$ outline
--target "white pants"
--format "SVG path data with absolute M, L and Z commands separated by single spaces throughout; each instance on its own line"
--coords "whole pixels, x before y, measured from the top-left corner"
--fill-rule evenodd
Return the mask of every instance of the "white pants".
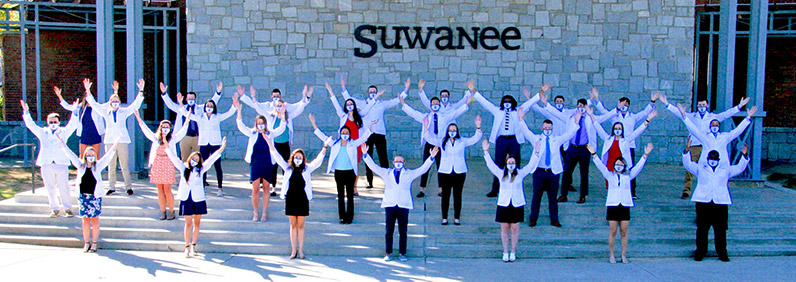
M 48 164 L 41 167 L 41 173 L 43 182 L 48 194 L 49 204 L 52 210 L 60 210 L 58 199 L 60 196 L 60 203 L 64 209 L 71 209 L 72 203 L 68 183 L 68 165 Z
M 128 144 L 124 143 L 117 144 L 116 152 L 112 158 L 108 166 L 108 175 L 110 190 L 115 190 L 116 186 L 116 170 L 117 158 L 122 171 L 124 181 L 126 189 L 131 189 L 132 185 L 129 164 Z M 107 153 L 113 145 L 113 144 L 105 144 L 105 149 Z

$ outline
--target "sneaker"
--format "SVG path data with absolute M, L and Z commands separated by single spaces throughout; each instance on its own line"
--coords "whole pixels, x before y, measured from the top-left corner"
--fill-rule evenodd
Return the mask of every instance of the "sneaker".
M 278 195 L 277 194 L 276 192 L 272 192 L 271 191 L 270 196 L 274 197 Z
M 509 255 L 509 261 L 512 262 L 516 261 L 516 254 L 513 252 L 512 251 Z
M 399 260 L 402 262 L 407 262 L 408 260 L 408 259 L 405 255 L 401 254 L 399 257 Z
M 59 214 L 60 212 L 57 210 L 52 210 L 49 216 L 51 217 L 49 218 L 56 218 Z
M 109 189 L 106 193 L 106 195 L 111 195 L 116 192 L 114 191 L 116 190 L 111 189 L 110 191 Z
M 421 191 L 415 196 L 418 198 L 423 198 L 425 195 L 426 194 L 422 191 Z
M 127 189 L 126 191 L 127 195 L 133 195 L 134 193 L 132 189 Z
M 385 254 L 384 261 L 390 261 L 392 260 L 391 255 L 392 254 L 387 254 L 386 256 Z
M 222 190 L 220 189 L 218 190 L 217 191 L 217 197 L 223 197 L 223 195 L 224 195 Z
M 446 219 L 442 219 L 441 225 L 448 225 L 448 220 Z
M 503 254 L 502 258 L 503 262 L 509 262 L 509 253 L 503 253 Z
M 74 216 L 73 212 L 69 209 L 66 209 L 65 212 L 65 216 L 68 217 L 72 217 Z

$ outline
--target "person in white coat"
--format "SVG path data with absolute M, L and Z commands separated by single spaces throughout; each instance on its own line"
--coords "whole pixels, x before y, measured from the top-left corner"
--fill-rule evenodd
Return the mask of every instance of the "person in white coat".
M 331 145 L 330 155 L 326 172 L 327 174 L 334 173 L 334 177 L 337 187 L 338 211 L 340 224 L 351 224 L 354 217 L 354 195 L 355 181 L 358 174 L 358 147 L 365 143 L 367 139 L 371 134 L 371 128 L 377 121 L 372 121 L 368 129 L 357 140 L 351 140 L 351 129 L 344 125 L 339 131 L 339 139 L 333 141 Z M 324 141 L 331 138 L 323 133 L 317 126 L 314 118 L 310 113 L 309 118 L 314 129 L 314 133 L 320 140 Z
M 503 249 L 502 261 L 507 262 L 512 262 L 516 260 L 516 252 L 519 236 L 519 223 L 524 221 L 524 207 L 526 203 L 523 188 L 523 181 L 525 177 L 533 172 L 537 168 L 539 161 L 539 146 L 537 146 L 528 164 L 522 168 L 518 168 L 519 163 L 514 157 L 508 156 L 505 162 L 505 167 L 501 168 L 496 165 L 490 156 L 488 150 L 490 145 L 488 140 L 483 140 L 482 145 L 484 159 L 489 170 L 494 176 L 499 177 L 499 189 L 495 221 L 501 223 L 501 238 Z M 509 253 L 509 243 L 511 248 Z
M 77 113 L 73 111 L 68 124 L 64 127 L 60 127 L 60 116 L 56 113 L 51 113 L 47 115 L 47 127 L 38 127 L 31 117 L 28 105 L 25 101 L 19 100 L 23 111 L 23 120 L 25 125 L 39 140 L 39 152 L 35 164 L 40 167 L 41 177 L 48 194 L 48 199 L 51 210 L 50 217 L 58 217 L 62 206 L 66 216 L 71 218 L 74 214 L 71 210 L 72 201 L 69 193 L 68 180 L 68 168 L 70 161 L 61 149 L 60 140 L 67 140 L 73 134 L 77 127 L 78 120 Z
M 309 201 L 313 199 L 312 186 L 312 172 L 321 167 L 327 148 L 333 139 L 329 138 L 324 142 L 322 149 L 314 160 L 310 162 L 305 162 L 306 158 L 305 152 L 300 148 L 293 150 L 287 162 L 278 157 L 273 158 L 276 162 L 284 171 L 282 186 L 279 194 L 281 199 L 285 200 L 285 213 L 289 220 L 290 228 L 291 254 L 290 259 L 298 258 L 303 259 L 306 257 L 303 250 L 305 234 L 305 217 L 309 215 Z M 273 156 L 277 152 L 272 140 L 268 137 L 267 141 Z
M 423 136 L 428 143 L 441 149 L 441 163 L 438 169 L 439 180 L 442 190 L 441 208 L 442 216 L 442 225 L 448 225 L 448 212 L 451 194 L 453 195 L 454 215 L 454 225 L 460 225 L 463 186 L 465 181 L 468 170 L 466 163 L 466 148 L 475 144 L 482 138 L 483 134 L 481 130 L 481 118 L 478 114 L 474 121 L 476 127 L 476 131 L 474 135 L 468 138 L 463 138 L 460 134 L 457 123 L 450 123 L 445 130 L 442 137 L 431 133 L 429 120 L 424 120 L 424 132 Z
M 136 110 L 134 114 L 145 137 L 152 142 L 147 164 L 150 168 L 150 183 L 155 184 L 157 189 L 158 204 L 160 209 L 159 220 L 174 220 L 176 217 L 174 209 L 174 200 L 172 190 L 172 186 L 175 181 L 175 168 L 168 157 L 166 151 L 169 150 L 176 152 L 176 144 L 185 137 L 189 127 L 189 120 L 185 120 L 179 131 L 173 132 L 172 130 L 175 126 L 168 120 L 162 120 L 159 125 L 156 131 L 152 132 L 140 116 Z
M 728 183 L 729 179 L 740 174 L 746 169 L 749 159 L 747 155 L 748 148 L 745 143 L 741 149 L 742 156 L 738 164 L 730 165 L 722 162 L 719 152 L 715 150 L 707 152 L 707 162 L 693 162 L 688 149 L 692 143 L 689 139 L 682 156 L 684 167 L 697 177 L 697 185 L 690 201 L 695 202 L 697 228 L 696 233 L 696 249 L 694 253 L 694 261 L 701 261 L 707 252 L 708 236 L 711 226 L 713 227 L 715 248 L 719 259 L 724 262 L 730 262 L 726 246 L 726 234 L 728 227 L 728 206 L 732 204 Z
M 180 215 L 184 216 L 184 240 L 185 244 L 184 255 L 187 257 L 196 256 L 197 252 L 196 246 L 200 229 L 200 225 L 202 216 L 207 213 L 207 205 L 202 176 L 210 169 L 211 165 L 219 159 L 226 146 L 226 137 L 221 142 L 221 146 L 212 154 L 207 159 L 203 159 L 200 152 L 194 152 L 189 155 L 189 161 L 186 163 L 177 157 L 175 152 L 171 150 L 166 150 L 168 156 L 178 171 L 180 176 L 180 181 L 177 194 L 180 201 Z
M 751 123 L 751 118 L 758 109 L 755 105 L 747 111 L 747 117 L 740 122 L 735 128 L 728 132 L 720 132 L 720 123 L 716 118 L 710 122 L 709 131 L 705 131 L 691 121 L 690 119 L 684 118 L 683 121 L 690 133 L 694 138 L 691 140 L 692 144 L 697 141 L 701 144 L 703 149 L 707 152 L 716 150 L 718 152 L 723 165 L 730 165 L 730 159 L 727 147 L 732 141 L 740 136 Z M 703 155 L 698 158 L 697 163 L 704 163 L 707 159 L 707 155 Z M 684 106 L 677 104 L 682 114 L 685 112 Z
M 657 111 L 652 111 L 648 113 L 645 120 L 642 125 L 631 131 L 626 134 L 624 124 L 618 121 L 614 123 L 610 134 L 606 132 L 600 124 L 595 118 L 593 114 L 594 110 L 588 107 L 587 111 L 593 122 L 598 136 L 604 141 L 600 155 L 603 162 L 607 167 L 609 171 L 613 171 L 613 166 L 611 165 L 617 158 L 621 157 L 628 161 L 627 169 L 631 169 L 633 165 L 634 155 L 631 149 L 636 140 L 649 126 L 652 119 L 657 116 Z M 634 181 L 631 181 L 631 193 L 635 199 Z M 608 181 L 605 186 L 608 187 Z
M 609 237 L 608 241 L 609 249 L 609 261 L 612 265 L 616 263 L 614 252 L 616 234 L 618 225 L 621 232 L 621 262 L 625 264 L 629 262 L 626 256 L 626 252 L 628 243 L 628 233 L 630 217 L 629 208 L 634 206 L 631 190 L 631 181 L 638 176 L 647 160 L 649 154 L 653 148 L 652 143 L 648 143 L 643 156 L 636 165 L 631 167 L 630 163 L 623 157 L 616 158 L 612 163 L 608 163 L 613 169 L 609 169 L 604 162 L 597 154 L 596 149 L 591 146 L 587 146 L 592 156 L 593 162 L 608 183 L 608 191 L 606 199 L 606 219 L 609 223 Z
M 128 146 L 132 142 L 127 127 L 126 119 L 132 115 L 134 111 L 138 111 L 144 100 L 144 88 L 145 84 L 144 79 L 139 79 L 136 85 L 139 91 L 132 103 L 125 107 L 121 106 L 120 99 L 117 94 L 111 95 L 108 99 L 109 103 L 109 107 L 104 107 L 96 101 L 90 91 L 91 83 L 88 79 L 84 79 L 83 83 L 86 90 L 85 100 L 103 117 L 106 127 L 104 141 L 106 151 L 112 146 L 115 140 L 119 140 L 115 153 L 108 167 L 109 181 L 109 189 L 106 195 L 110 195 L 115 192 L 116 184 L 116 171 L 117 159 L 122 172 L 126 190 L 128 195 L 133 195 L 132 182 L 129 165 L 129 150 Z M 114 93 L 118 92 L 118 83 L 113 84 Z
M 466 91 L 462 99 L 456 102 L 450 102 L 450 92 L 446 89 L 444 89 L 439 92 L 438 101 L 439 99 L 439 108 L 437 111 L 443 114 L 454 111 L 458 109 L 465 104 L 469 104 L 473 93 Z M 425 82 L 422 78 L 418 83 L 418 89 L 419 87 L 418 96 L 419 96 L 423 106 L 424 106 L 429 110 L 433 110 L 434 106 L 433 105 L 433 98 L 429 99 L 424 89 Z M 453 123 L 457 123 L 455 118 L 449 122 Z
M 374 162 L 371 156 L 367 153 L 368 149 L 367 145 L 361 147 L 363 158 L 367 166 L 371 168 L 383 181 L 385 185 L 381 206 L 385 211 L 386 229 L 385 236 L 386 254 L 383 260 L 388 261 L 392 260 L 393 244 L 393 235 L 396 221 L 398 222 L 399 236 L 399 260 L 403 262 L 409 260 L 406 256 L 407 246 L 407 237 L 408 215 L 413 206 L 411 191 L 412 182 L 430 168 L 439 151 L 439 147 L 434 147 L 430 152 L 430 157 L 425 160 L 421 166 L 415 169 L 411 169 L 405 168 L 405 159 L 399 155 L 395 156 L 393 162 L 393 168 L 384 168 Z
M 93 147 L 96 152 L 100 152 L 100 145 L 102 142 L 102 136 L 105 132 L 105 127 L 104 120 L 101 115 L 93 109 L 84 98 L 76 107 L 63 99 L 61 88 L 53 87 L 53 91 L 58 98 L 62 107 L 71 112 L 78 112 L 79 122 L 76 133 L 80 140 L 79 147 L 79 153 L 81 157 L 86 147 Z M 102 106 L 108 106 L 107 103 Z M 118 84 L 118 82 L 113 83 Z
M 160 82 L 161 97 L 168 109 L 176 113 L 175 126 L 174 131 L 180 131 L 180 126 L 187 120 L 189 121 L 188 128 L 186 135 L 179 143 L 180 147 L 180 156 L 184 161 L 188 161 L 188 155 L 193 152 L 201 150 L 198 144 L 199 129 L 197 123 L 181 113 L 188 112 L 193 114 L 198 113 L 205 113 L 204 107 L 205 103 L 198 104 L 197 99 L 197 94 L 194 92 L 189 92 L 183 96 L 183 94 L 178 92 L 176 96 L 178 102 L 176 103 L 170 98 L 167 91 L 169 88 Z M 214 94 L 211 99 L 217 104 L 222 95 L 223 83 L 219 81 Z
M 98 239 L 100 231 L 99 217 L 101 213 L 102 202 L 102 198 L 106 193 L 102 178 L 102 171 L 107 167 L 111 160 L 113 151 L 118 143 L 114 143 L 106 154 L 102 158 L 98 159 L 98 152 L 92 147 L 87 147 L 82 154 L 83 157 L 79 157 L 70 150 L 62 140 L 60 140 L 62 151 L 69 159 L 73 166 L 77 168 L 77 174 L 74 182 L 76 189 L 79 194 L 78 201 L 80 207 L 79 211 L 79 215 L 82 219 L 82 233 L 84 241 L 83 253 L 96 252 L 98 248 Z M 91 237 L 91 243 L 88 242 Z

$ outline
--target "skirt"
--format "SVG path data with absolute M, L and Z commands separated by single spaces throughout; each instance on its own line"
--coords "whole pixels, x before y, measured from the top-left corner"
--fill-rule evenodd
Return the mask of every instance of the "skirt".
M 181 201 L 180 204 L 180 215 L 184 216 L 197 215 L 202 215 L 207 214 L 207 206 L 205 201 L 194 202 L 192 198 L 190 192 L 187 200 Z
M 80 208 L 79 209 L 79 216 L 82 218 L 92 218 L 99 217 L 101 213 L 101 208 L 102 198 L 98 198 L 91 194 L 84 194 L 80 193 L 78 200 Z
M 296 189 L 289 189 L 285 197 L 285 215 L 290 216 L 309 216 L 309 202 L 307 198 L 306 194 L 303 189 L 298 188 Z M 295 190 L 297 192 L 290 193 Z
M 495 221 L 502 223 L 518 223 L 524 221 L 524 206 L 514 207 L 511 202 L 509 205 L 505 207 L 501 206 L 497 206 Z
M 275 175 L 273 174 L 273 170 L 275 166 L 269 162 L 256 161 L 258 162 L 253 161 L 250 165 L 250 183 L 261 178 L 271 184 L 275 183 Z
M 630 208 L 628 207 L 622 206 L 621 204 L 618 206 L 607 206 L 606 216 L 606 220 L 611 221 L 629 221 L 630 219 Z
M 161 146 L 156 153 L 157 154 L 150 170 L 150 183 L 157 184 L 175 184 L 175 167 L 166 154 L 163 150 L 164 146 Z

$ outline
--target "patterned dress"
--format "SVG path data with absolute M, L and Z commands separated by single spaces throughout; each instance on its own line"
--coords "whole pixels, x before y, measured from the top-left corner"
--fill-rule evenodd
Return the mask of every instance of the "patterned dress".
M 156 156 L 151 168 L 150 173 L 150 183 L 159 184 L 175 184 L 175 168 L 168 156 L 165 150 L 169 149 L 169 144 L 162 144 L 157 148 Z

